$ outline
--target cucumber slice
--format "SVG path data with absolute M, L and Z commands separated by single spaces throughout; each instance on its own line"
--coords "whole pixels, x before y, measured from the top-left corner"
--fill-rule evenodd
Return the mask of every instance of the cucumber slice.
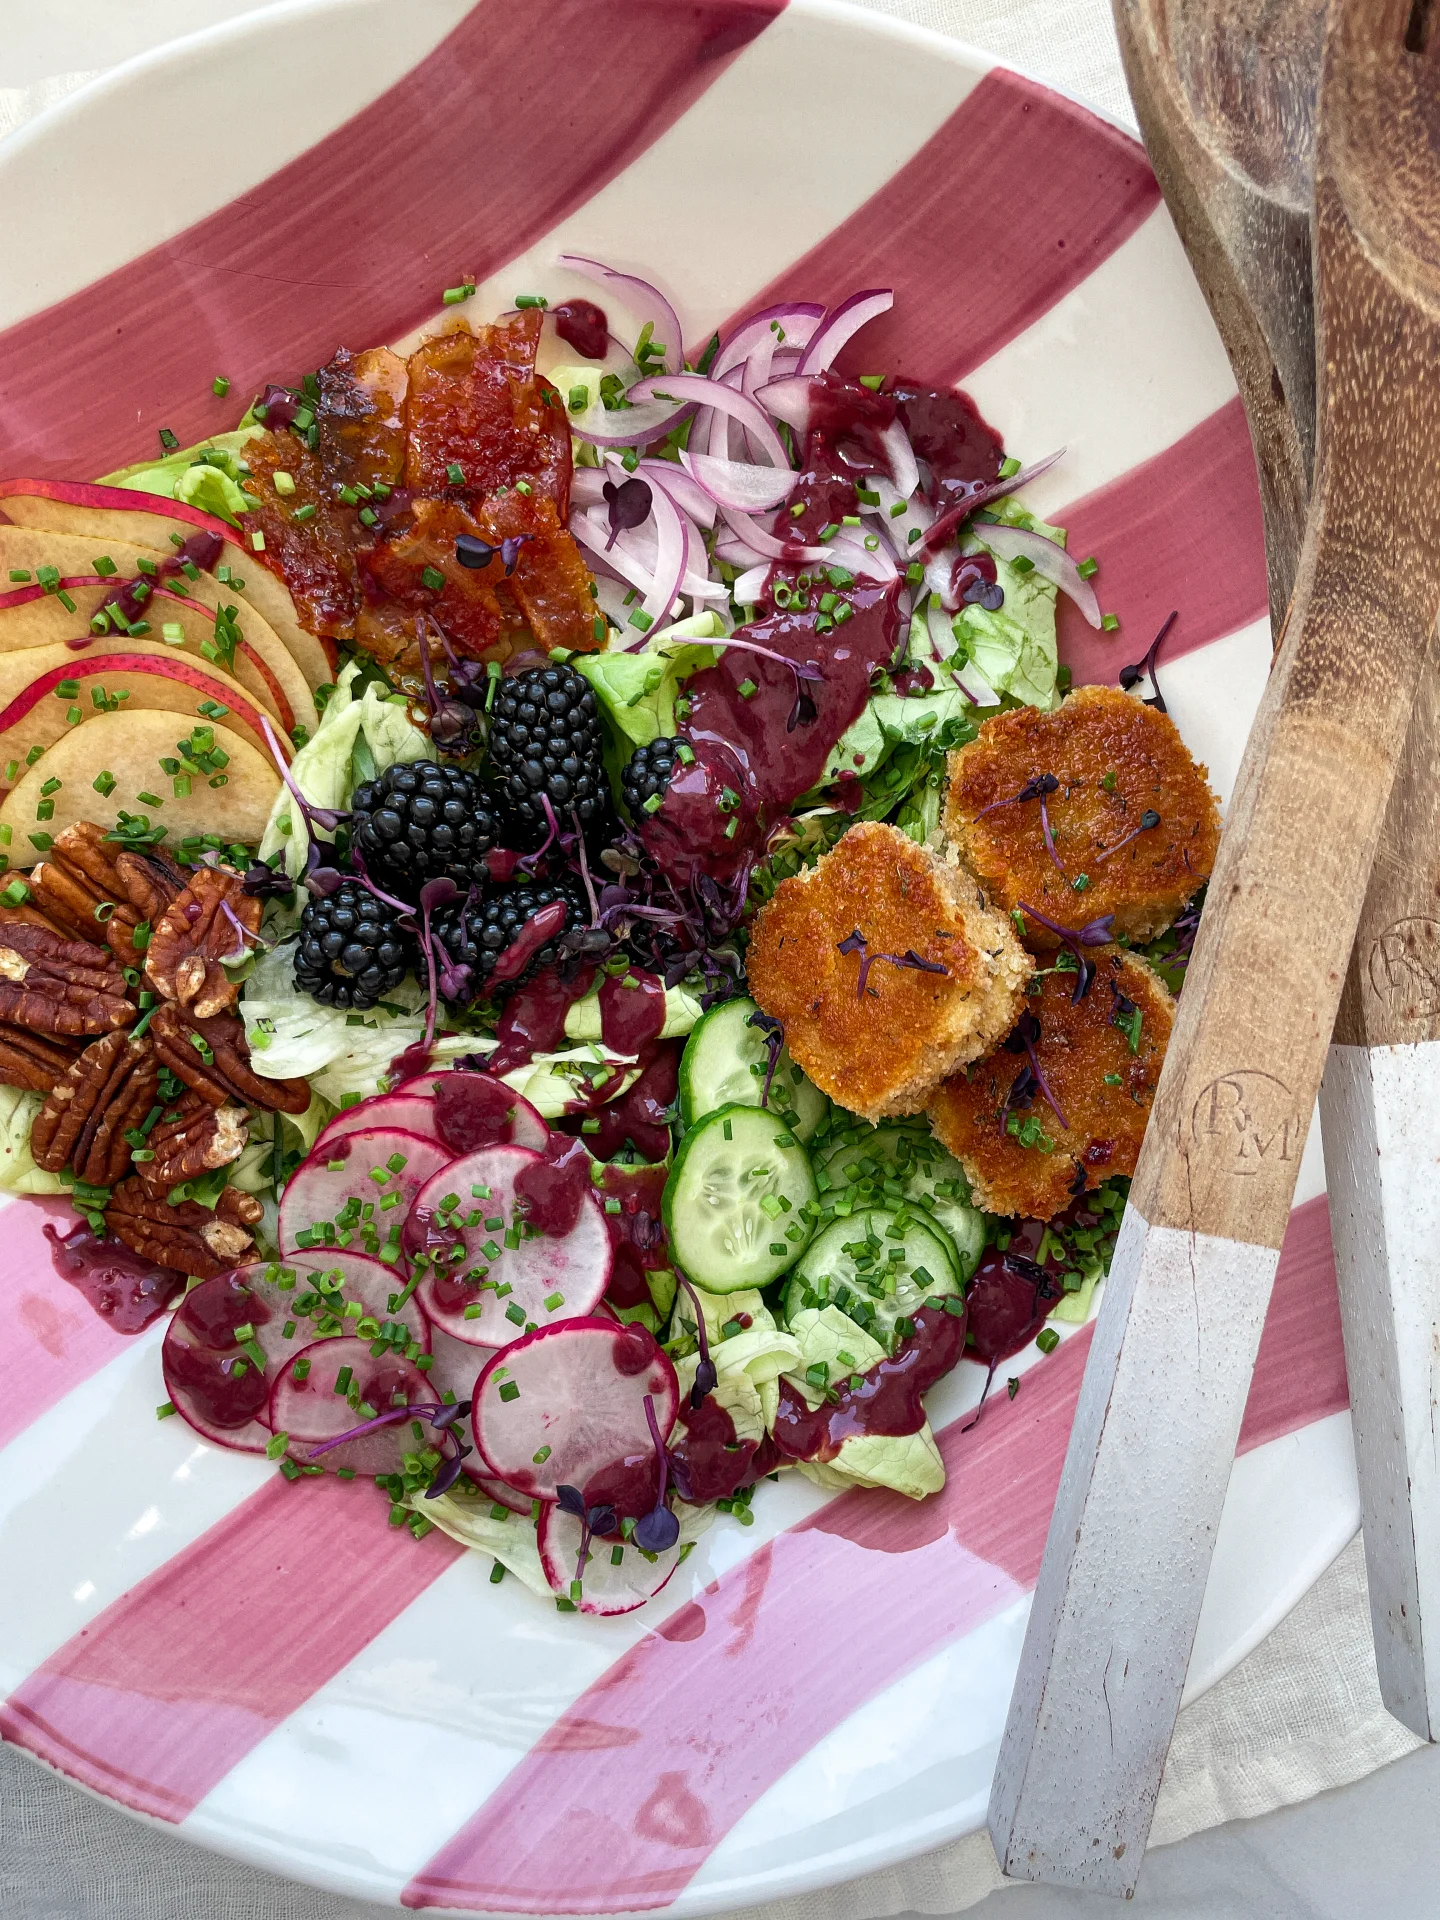
M 875 1339 L 894 1348 L 896 1323 L 929 1299 L 962 1293 L 964 1285 L 946 1236 L 909 1209 L 870 1208 L 830 1222 L 809 1245 L 788 1285 L 784 1301 L 787 1321 L 804 1307 L 836 1305 Z
M 730 1104 L 760 1106 L 769 1050 L 762 1030 L 748 1023 L 759 1007 L 749 998 L 729 1001 L 704 1014 L 689 1036 L 678 1070 L 682 1125 L 687 1129 L 708 1114 Z M 769 1111 L 795 1114 L 794 1133 L 803 1142 L 811 1139 L 829 1109 L 828 1100 L 805 1076 L 782 1047 L 772 1084 Z
M 970 1203 L 970 1187 L 963 1168 L 923 1125 L 885 1124 L 873 1128 L 860 1122 L 834 1137 L 816 1154 L 815 1165 L 823 1212 L 844 1210 L 852 1214 L 867 1204 L 895 1206 L 903 1202 L 926 1210 L 952 1243 L 962 1281 L 968 1281 L 978 1266 L 985 1244 L 984 1215 Z
M 661 1212 L 676 1262 L 697 1286 L 717 1295 L 765 1286 L 785 1272 L 804 1250 L 810 1238 L 816 1190 L 807 1152 L 794 1140 L 777 1117 L 755 1106 L 735 1103 L 707 1115 L 685 1135 L 665 1187 Z

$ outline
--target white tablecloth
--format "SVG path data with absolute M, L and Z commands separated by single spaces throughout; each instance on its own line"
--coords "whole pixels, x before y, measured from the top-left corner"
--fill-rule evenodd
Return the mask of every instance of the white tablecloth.
M 1440 1911 L 1440 1755 L 1419 1745 L 1380 1705 L 1370 1640 L 1363 1563 L 1357 1541 L 1260 1648 L 1180 1718 L 1133 1914 L 1202 1920 L 1433 1920 Z M 371 1920 L 391 1910 L 303 1888 L 192 1848 L 167 1831 L 140 1826 L 7 1750 L 0 1752 L 0 1915 L 5 1920 Z M 263 0 L 8 0 L 0 20 L 0 135 L 118 62 L 177 36 L 259 8 Z M 1130 115 L 1106 0 L 860 0 L 873 9 L 967 39 L 1124 118 Z M 1122 1911 L 1099 1897 L 1003 1883 L 983 1832 L 932 1855 L 837 1889 L 758 1910 L 752 1920 L 863 1920 L 910 1912 L 947 1915 L 969 1908 L 973 1920 L 1073 1920 Z

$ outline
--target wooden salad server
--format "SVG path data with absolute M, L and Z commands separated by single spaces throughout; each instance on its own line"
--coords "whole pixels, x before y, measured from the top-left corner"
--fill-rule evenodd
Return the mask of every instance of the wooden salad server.
M 1418 691 L 1350 962 L 1320 1099 L 1380 1686 L 1387 1708 L 1424 1739 L 1440 1730 L 1440 1475 L 1432 1423 L 1432 1359 L 1440 1329 L 1440 1262 L 1431 1250 L 1436 1211 L 1425 1192 L 1440 1155 L 1440 933 L 1431 900 L 1440 874 L 1440 823 L 1434 774 L 1440 738 L 1440 676 L 1424 675 Z M 1309 231 L 1313 162 L 1313 105 L 1320 60 L 1325 0 L 1212 0 L 1209 6 L 1160 0 L 1116 0 L 1115 13 L 1131 94 L 1157 176 L 1227 348 L 1247 408 L 1261 481 L 1274 629 L 1279 635 L 1302 535 L 1315 433 Z
M 1180 1699 L 1251 1373 L 1361 903 L 1422 667 L 1431 672 L 1440 583 L 1440 162 L 1427 116 L 1439 96 L 1435 49 L 1421 46 L 1413 0 L 1331 0 L 1316 108 L 1313 264 L 1319 377 L 1313 502 L 1281 648 L 1252 730 L 1087 1364 L 992 1794 L 989 1828 L 1007 1873 L 1132 1893 Z

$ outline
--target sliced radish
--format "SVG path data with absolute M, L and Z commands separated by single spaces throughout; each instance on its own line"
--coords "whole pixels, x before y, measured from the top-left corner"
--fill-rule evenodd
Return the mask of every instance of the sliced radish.
M 645 1402 L 649 1395 L 662 1440 L 671 1432 L 678 1408 L 678 1386 L 672 1363 L 642 1325 L 623 1326 L 595 1316 L 548 1328 L 519 1339 L 489 1360 L 477 1383 L 471 1420 L 477 1447 L 493 1472 L 521 1492 L 552 1501 L 561 1485 L 575 1485 L 588 1499 L 616 1497 L 609 1468 L 654 1455 Z M 586 1491 L 603 1472 L 606 1484 Z
M 505 1507 L 509 1511 L 529 1517 L 534 1502 L 504 1482 L 485 1473 L 482 1464 L 477 1465 L 477 1455 L 472 1452 L 462 1463 L 462 1472 L 496 1504 Z
M 646 1558 L 635 1545 L 623 1542 L 618 1532 L 612 1537 L 591 1539 L 586 1563 L 580 1577 L 579 1612 L 605 1616 L 626 1613 L 640 1608 L 666 1585 L 678 1567 L 683 1547 L 680 1542 L 653 1558 Z M 536 1533 L 542 1568 L 554 1592 L 571 1596 L 579 1565 L 583 1526 L 578 1518 L 554 1503 L 543 1508 Z
M 222 1274 L 204 1283 L 185 1298 L 167 1328 L 162 1350 L 162 1369 L 169 1399 L 186 1422 L 204 1437 L 231 1450 L 262 1452 L 272 1436 L 268 1424 L 270 1366 L 260 1366 L 235 1338 L 236 1330 L 269 1313 L 263 1301 L 235 1275 Z
M 508 1144 L 540 1150 L 550 1135 L 548 1126 L 536 1109 L 498 1078 L 486 1073 L 456 1068 L 443 1071 L 431 1071 L 403 1082 L 387 1099 L 404 1096 L 429 1097 L 435 1102 L 434 1129 L 439 1140 L 458 1154 L 467 1154 L 491 1145 Z
M 524 1216 L 516 1184 L 528 1169 L 543 1165 L 540 1154 L 514 1146 L 494 1146 L 447 1164 L 415 1198 L 405 1235 L 405 1253 L 412 1261 L 427 1253 L 432 1262 L 419 1283 L 416 1294 L 432 1325 L 473 1347 L 504 1347 L 528 1330 L 592 1313 L 605 1293 L 612 1266 L 611 1239 L 601 1205 L 592 1189 L 582 1195 L 574 1227 L 562 1235 L 539 1233 L 523 1224 L 517 1246 L 507 1244 Z
M 479 1373 L 492 1351 L 457 1341 L 437 1327 L 429 1330 L 431 1364 L 426 1375 L 434 1398 L 443 1402 L 448 1391 L 459 1402 L 471 1400 Z M 473 1451 L 462 1463 L 462 1470 L 490 1499 L 514 1512 L 529 1515 L 532 1500 L 490 1474 Z
M 400 1231 L 416 1194 L 427 1181 L 451 1161 L 450 1151 L 437 1142 L 397 1128 L 365 1129 L 340 1139 L 323 1155 L 314 1150 L 293 1175 L 284 1192 L 279 1208 L 279 1244 L 283 1253 L 354 1249 L 395 1265 L 400 1259 Z
M 421 1419 L 423 1439 L 416 1438 L 410 1417 L 400 1417 L 401 1408 L 434 1404 L 425 1374 L 402 1358 L 390 1355 L 372 1356 L 369 1342 L 356 1337 L 314 1342 L 279 1372 L 270 1398 L 269 1418 L 274 1432 L 288 1434 L 290 1456 L 305 1465 L 314 1449 L 356 1428 L 384 1420 L 356 1438 L 315 1456 L 314 1462 L 333 1472 L 343 1467 L 370 1478 L 402 1471 L 402 1455 L 439 1443 L 440 1436 Z
M 338 1140 L 360 1132 L 393 1127 L 444 1146 L 437 1127 L 434 1095 L 417 1092 L 408 1094 L 398 1091 L 373 1097 L 339 1114 L 317 1136 L 312 1153 L 316 1159 L 336 1157 L 327 1151 Z

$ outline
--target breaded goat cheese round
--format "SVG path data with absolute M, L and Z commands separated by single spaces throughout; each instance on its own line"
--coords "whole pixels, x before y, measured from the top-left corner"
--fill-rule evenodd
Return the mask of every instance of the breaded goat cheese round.
M 1007 922 L 987 909 L 973 880 L 890 825 L 863 822 L 852 827 L 814 867 L 782 882 L 754 922 L 746 961 L 750 991 L 761 1009 L 781 1022 L 790 1053 L 815 1084 L 852 1113 L 871 1120 L 920 1111 L 944 1075 L 987 1052 L 1011 1028 L 1024 1002 L 1024 988 L 1033 966 Z
M 1144 961 L 1112 945 L 1090 952 L 1096 970 L 1088 990 L 1078 1002 L 1073 998 L 1080 977 L 1073 971 L 1046 970 L 1037 975 L 1016 1028 L 997 1051 L 949 1078 L 933 1097 L 929 1109 L 932 1132 L 966 1169 L 976 1204 L 991 1212 L 1050 1220 L 1081 1193 L 1115 1175 L 1133 1174 L 1172 1027 L 1174 1002 L 1161 979 Z
M 1212 872 L 1219 836 L 1219 812 L 1204 767 L 1194 761 L 1169 716 L 1116 689 L 1088 686 L 1076 690 L 1052 713 L 1025 706 L 986 720 L 974 741 L 951 754 L 944 828 L 951 848 L 976 876 L 991 903 L 1008 912 L 1028 905 L 1064 927 L 1113 914 L 1113 932 L 1146 942 L 1164 931 Z M 1051 948 L 1058 936 L 1027 915 L 1025 938 L 1036 949 Z

